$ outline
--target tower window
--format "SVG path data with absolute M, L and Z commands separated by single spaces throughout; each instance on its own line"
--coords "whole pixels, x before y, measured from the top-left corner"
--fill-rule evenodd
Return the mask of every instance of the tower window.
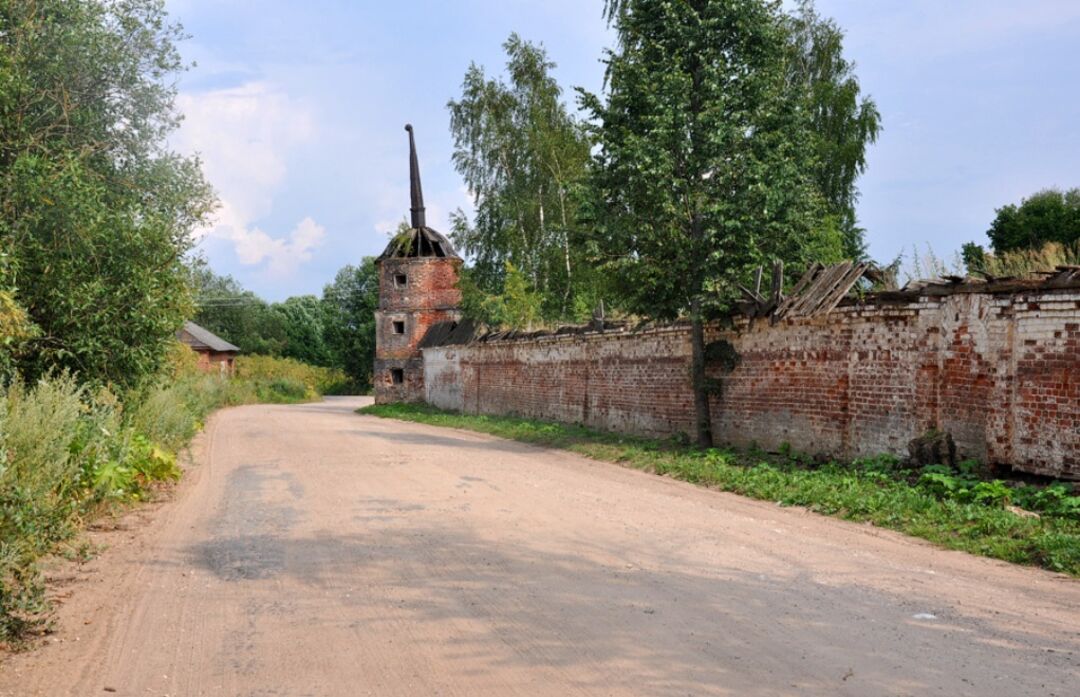
M 407 286 L 407 274 L 396 274 L 394 278 L 395 286 L 398 288 L 403 288 Z
M 390 370 L 392 384 L 396 385 L 400 385 L 404 383 L 404 370 L 399 368 L 395 368 Z
M 405 334 L 405 322 L 402 320 L 396 320 L 398 321 L 393 321 L 392 325 L 394 334 Z

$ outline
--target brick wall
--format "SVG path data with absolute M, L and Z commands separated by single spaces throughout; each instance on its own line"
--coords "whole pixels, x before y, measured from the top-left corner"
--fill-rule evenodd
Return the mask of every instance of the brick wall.
M 381 258 L 378 263 L 379 281 L 379 307 L 375 314 L 376 334 L 376 351 L 373 378 L 376 403 L 422 401 L 424 397 L 424 368 L 418 345 L 432 325 L 440 322 L 456 320 L 460 314 L 461 293 L 457 286 L 460 259 L 432 257 L 395 258 Z M 400 371 L 401 382 L 394 381 L 394 372 Z
M 688 367 L 689 345 L 683 329 L 669 329 L 638 334 L 592 335 L 547 338 L 531 341 L 506 341 L 424 349 L 426 401 L 441 407 L 482 414 L 516 414 L 529 417 L 585 424 L 597 428 L 633 433 L 664 435 L 690 428 L 692 413 Z
M 428 309 L 457 309 L 461 302 L 461 292 L 457 285 L 461 260 L 457 258 L 427 257 L 387 257 L 379 260 L 379 310 L 392 310 L 406 308 L 415 310 Z
M 708 341 L 729 340 L 742 359 L 728 376 L 709 369 L 723 384 L 722 395 L 712 403 L 716 440 L 775 449 L 785 442 L 800 450 L 842 457 L 905 452 L 908 441 L 932 427 L 951 432 L 962 455 L 1031 472 L 1080 479 L 1080 291 L 1039 291 L 1002 295 L 963 293 L 902 303 L 842 307 L 828 315 L 808 320 L 737 322 L 733 328 L 710 327 Z M 425 399 L 441 407 L 485 414 L 510 414 L 575 423 L 621 432 L 656 435 L 693 431 L 693 409 L 689 378 L 689 332 L 683 326 L 633 333 L 569 335 L 520 341 L 496 341 L 424 349 Z

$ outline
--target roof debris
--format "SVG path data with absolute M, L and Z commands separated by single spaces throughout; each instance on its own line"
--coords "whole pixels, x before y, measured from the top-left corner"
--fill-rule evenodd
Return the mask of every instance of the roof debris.
M 761 291 L 763 268 L 755 274 L 754 290 L 740 286 L 744 299 L 738 306 L 739 314 L 749 319 L 767 318 L 774 324 L 784 319 L 812 318 L 830 313 L 839 306 L 912 303 L 926 297 L 936 297 L 967 293 L 1004 294 L 1041 290 L 1080 289 L 1080 266 L 1060 266 L 1035 278 L 976 278 L 955 276 L 912 281 L 899 290 L 870 290 L 869 283 L 862 286 L 865 292 L 858 294 L 851 293 L 863 278 L 879 287 L 891 284 L 888 274 L 871 263 L 848 261 L 833 265 L 812 264 L 787 295 L 783 293 L 783 265 L 779 261 L 773 266 L 771 289 L 767 298 Z M 665 327 L 648 321 L 632 327 L 628 322 L 603 318 L 602 310 L 597 312 L 590 324 L 563 326 L 553 330 L 523 331 L 491 331 L 469 320 L 439 323 L 432 326 L 420 344 L 420 348 L 481 342 L 526 340 L 557 336 L 611 333 L 636 332 Z

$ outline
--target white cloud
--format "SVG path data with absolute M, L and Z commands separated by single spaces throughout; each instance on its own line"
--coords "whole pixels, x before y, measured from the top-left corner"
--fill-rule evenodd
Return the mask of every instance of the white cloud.
M 209 227 L 199 232 L 200 237 L 210 236 L 231 241 L 238 260 L 245 265 L 263 265 L 270 274 L 278 277 L 290 275 L 299 265 L 311 259 L 313 251 L 324 241 L 326 231 L 309 216 L 300 221 L 288 235 L 275 237 L 255 223 L 272 212 L 274 198 L 286 180 L 288 154 L 294 148 L 311 140 L 314 130 L 311 109 L 269 83 L 252 82 L 238 87 L 199 93 L 183 93 L 177 102 L 186 119 L 173 143 L 179 150 L 200 153 L 206 175 L 219 194 L 221 205 Z
M 210 234 L 232 242 L 237 258 L 241 264 L 252 266 L 264 264 L 269 275 L 278 278 L 290 276 L 300 264 L 311 260 L 313 251 L 321 245 L 325 238 L 325 228 L 309 217 L 304 218 L 286 237 L 272 237 L 259 227 L 246 224 L 233 211 L 226 202 L 219 212 L 217 222 Z

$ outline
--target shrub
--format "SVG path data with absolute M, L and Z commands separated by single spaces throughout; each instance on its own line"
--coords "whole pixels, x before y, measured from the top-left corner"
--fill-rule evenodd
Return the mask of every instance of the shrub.
M 286 394 L 296 394 L 295 384 L 304 386 L 305 395 L 293 399 L 313 398 L 321 394 L 331 394 L 347 390 L 351 383 L 342 370 L 313 366 L 288 358 L 252 355 L 237 357 L 235 378 L 242 381 L 251 381 L 265 388 L 269 383 L 277 381 L 289 381 L 291 386 L 279 385 L 277 389 L 272 389 L 269 393 Z
M 107 420 L 106 410 L 87 404 L 84 390 L 68 375 L 42 381 L 30 388 L 17 381 L 0 393 L 0 559 L 0 639 L 17 636 L 41 625 L 44 605 L 43 589 L 35 567 L 36 559 L 74 531 L 73 519 L 78 507 L 77 492 L 82 481 L 82 464 L 102 453 L 102 423 Z
M 208 380 L 191 384 L 187 382 L 157 387 L 151 391 L 129 413 L 128 422 L 132 429 L 150 441 L 172 451 L 180 449 L 197 433 L 203 416 L 215 405 L 223 402 L 218 387 Z
M 1049 515 L 1069 518 L 1080 521 L 1080 496 L 1071 495 L 1071 490 L 1068 485 L 1058 482 L 1042 488 L 1031 485 L 1025 485 L 1014 490 L 1013 494 L 1016 505 L 1029 510 L 1036 511 Z

